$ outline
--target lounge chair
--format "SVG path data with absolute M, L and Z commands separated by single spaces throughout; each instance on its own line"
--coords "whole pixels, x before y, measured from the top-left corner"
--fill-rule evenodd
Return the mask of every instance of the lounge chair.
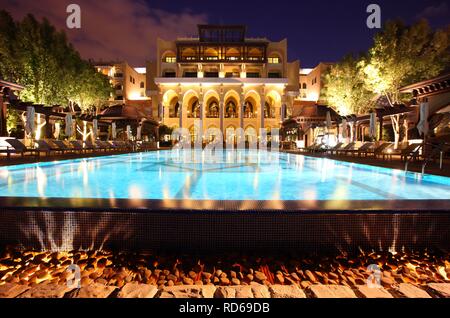
M 76 151 L 80 152 L 80 151 L 72 147 L 70 147 L 63 142 L 64 141 L 58 140 L 51 140 L 51 144 L 52 143 L 62 151 L 66 153 L 69 152 L 75 153 Z
M 114 150 L 116 149 L 109 143 L 105 141 L 97 140 L 96 139 L 96 144 L 103 149 L 105 149 L 105 151 L 109 151 Z
M 335 147 L 330 148 L 325 152 L 329 152 L 332 156 L 334 151 L 335 152 L 341 149 L 344 144 L 345 143 L 340 142 L 338 143 L 334 146 Z
M 347 155 L 349 155 L 347 154 L 361 156 L 361 154 L 369 150 L 373 145 L 373 143 L 369 142 L 367 142 L 365 143 L 357 149 L 351 149 L 343 151 L 338 152 Z
M 367 158 L 367 156 L 372 155 L 376 158 L 381 155 L 383 155 L 383 159 L 386 154 L 384 152 L 393 145 L 389 142 L 384 142 L 386 143 L 383 143 L 377 147 L 373 149 L 370 149 L 361 153 L 361 155 L 364 154 Z
M 345 152 L 353 150 L 354 146 L 355 146 L 355 142 L 350 142 L 350 143 L 343 147 L 343 148 L 336 150 L 335 151 L 336 155 L 338 155 L 342 153 L 346 153 Z
M 408 145 L 406 148 L 402 149 L 393 150 L 385 155 L 389 157 L 390 161 L 391 160 L 393 155 L 400 155 L 401 162 L 402 161 L 407 161 L 409 156 L 412 156 L 417 157 L 418 155 L 418 149 L 423 145 L 419 143 L 415 143 Z
M 5 150 L 1 150 L 1 152 L 6 153 L 9 160 L 11 152 L 12 153 L 19 154 L 23 157 L 26 153 L 34 154 L 35 156 L 39 156 L 42 151 L 40 150 L 26 147 L 20 140 L 16 139 L 6 139 L 5 141 L 11 146 L 7 149 Z
M 47 155 L 50 155 L 51 152 L 56 152 L 54 153 L 61 152 L 63 155 L 64 151 L 64 150 L 61 149 L 50 144 L 44 140 L 40 140 L 36 141 L 36 143 L 38 145 L 37 149 L 42 150 L 40 151 L 46 152 Z
M 75 141 L 70 141 L 70 143 L 73 147 L 75 149 L 81 152 L 87 152 L 89 150 L 95 150 L 95 149 L 83 146 L 79 141 L 77 141 L 73 140 Z
M 106 153 L 106 148 L 103 146 L 96 144 L 98 143 L 93 144 L 90 140 L 86 140 L 85 142 L 84 140 L 84 148 L 100 151 L 105 151 Z

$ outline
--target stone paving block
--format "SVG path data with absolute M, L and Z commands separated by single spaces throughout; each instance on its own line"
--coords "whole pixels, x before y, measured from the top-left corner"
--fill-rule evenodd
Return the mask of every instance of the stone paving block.
M 121 289 L 117 296 L 119 298 L 154 298 L 158 291 L 158 289 L 156 286 L 144 284 L 134 283 L 128 283 Z
M 231 288 L 235 289 L 235 298 L 254 298 L 254 295 L 252 291 L 252 287 L 248 285 L 243 285 L 239 286 L 234 286 Z
M 23 285 L 16 284 L 12 283 L 7 283 L 3 285 L 0 285 L 0 298 L 14 298 L 25 292 L 30 289 L 30 287 Z
M 269 291 L 272 298 L 306 298 L 306 296 L 304 292 L 296 285 L 271 285 L 273 286 L 269 286 Z
M 313 294 L 314 297 L 319 298 L 357 298 L 355 294 L 350 288 L 346 286 L 334 285 L 312 285 L 309 287 L 309 291 Z
M 224 286 L 218 286 L 216 290 L 214 296 L 214 298 L 235 298 L 236 296 L 236 289 L 232 287 Z
M 432 293 L 440 297 L 446 298 L 450 298 L 450 283 L 429 283 L 427 286 Z
M 64 298 L 65 294 L 70 292 L 75 288 L 70 288 L 63 284 L 40 284 L 31 288 L 24 293 L 18 296 L 18 298 Z
M 176 286 L 164 287 L 159 295 L 159 298 L 213 298 L 217 287 L 210 285 L 199 286 L 195 285 L 182 285 L 180 286 Z
M 98 283 L 93 283 L 91 284 L 86 286 L 82 286 L 81 288 L 76 290 L 72 295 L 69 296 L 72 298 L 108 298 L 113 292 L 117 290 L 117 286 L 108 286 Z
M 250 284 L 254 298 L 270 298 L 271 296 L 267 286 L 259 284 Z
M 379 287 L 371 288 L 366 285 L 358 285 L 360 286 L 356 286 L 356 288 L 357 292 L 365 298 L 393 298 L 392 294 L 382 287 Z
M 412 298 L 431 298 L 431 296 L 426 292 L 424 290 L 417 287 L 413 285 L 406 283 L 401 283 L 395 290 L 395 292 L 399 294 L 401 297 Z

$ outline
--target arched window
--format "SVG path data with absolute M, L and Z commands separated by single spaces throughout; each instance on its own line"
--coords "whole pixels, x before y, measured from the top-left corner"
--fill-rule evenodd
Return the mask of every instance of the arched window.
M 270 54 L 267 61 L 268 61 L 269 64 L 279 64 L 281 63 L 281 59 L 278 54 Z
M 176 97 L 172 99 L 169 105 L 169 118 L 179 118 L 180 112 L 180 105 L 178 99 Z
M 252 101 L 251 100 L 247 100 L 244 105 L 244 118 L 253 118 L 254 116 L 254 105 Z
M 218 103 L 216 99 L 211 99 L 208 104 L 206 117 L 209 118 L 219 118 L 219 107 Z
M 165 63 L 176 63 L 176 57 L 174 53 L 172 52 L 166 52 L 163 56 L 162 61 Z
M 197 97 L 193 97 L 189 102 L 188 105 L 188 118 L 200 118 L 200 107 L 199 102 Z
M 264 108 L 264 117 L 267 118 L 275 118 L 275 110 L 274 103 L 273 99 L 269 96 L 266 100 Z
M 238 117 L 237 114 L 236 102 L 235 101 L 230 99 L 226 104 L 225 108 L 225 112 L 224 117 L 227 118 L 236 118 Z
M 140 88 L 145 88 L 145 86 L 144 82 L 140 82 Z
M 196 60 L 196 51 L 192 48 L 188 47 L 183 49 L 181 55 L 182 59 L 188 61 Z
M 304 82 L 302 88 L 305 89 L 307 89 L 307 84 L 305 83 Z

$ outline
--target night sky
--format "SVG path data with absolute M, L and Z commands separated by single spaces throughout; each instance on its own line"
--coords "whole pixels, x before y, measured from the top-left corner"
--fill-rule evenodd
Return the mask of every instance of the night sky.
M 338 60 L 348 53 L 364 51 L 370 46 L 374 32 L 366 27 L 366 6 L 371 3 L 380 4 L 382 12 L 382 20 L 400 18 L 409 23 L 423 17 L 428 19 L 433 27 L 444 27 L 450 23 L 450 2 L 443 0 L 373 0 L 309 1 L 299 0 L 225 0 L 219 1 L 205 0 L 108 0 L 98 1 L 80 0 L 0 0 L 0 8 L 5 8 L 18 18 L 29 12 L 41 17 L 46 16 L 49 20 L 60 28 L 65 28 L 65 5 L 72 3 L 80 4 L 82 11 L 82 30 L 66 30 L 70 39 L 85 58 L 127 60 L 134 66 L 144 65 L 145 61 L 154 58 L 157 36 L 170 40 L 183 35 L 196 35 L 196 23 L 225 24 L 245 24 L 248 28 L 247 35 L 251 37 L 266 37 L 274 41 L 288 38 L 289 60 L 301 60 L 301 67 L 312 67 L 321 61 L 332 62 Z

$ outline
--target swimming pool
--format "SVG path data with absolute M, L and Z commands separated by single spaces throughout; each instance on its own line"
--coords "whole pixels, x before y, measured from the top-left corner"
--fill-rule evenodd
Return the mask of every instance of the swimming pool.
M 412 200 L 450 200 L 450 178 L 416 173 L 332 160 L 324 158 L 315 158 L 292 154 L 237 150 L 223 152 L 212 163 L 204 153 L 184 152 L 182 156 L 171 151 L 164 151 L 108 156 L 102 157 L 0 167 L 0 197 L 110 199 L 192 200 L 201 200 L 316 201 L 339 200 L 352 201 Z M 196 160 L 192 160 L 197 155 Z

